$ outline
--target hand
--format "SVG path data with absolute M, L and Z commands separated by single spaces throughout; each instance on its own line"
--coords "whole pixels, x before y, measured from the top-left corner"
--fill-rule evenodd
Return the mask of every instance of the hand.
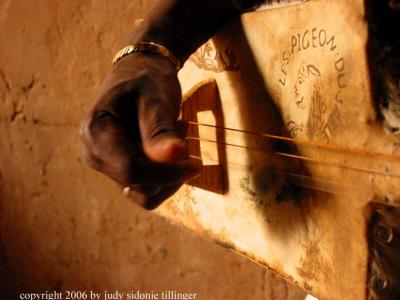
M 180 111 L 181 97 L 181 90 L 176 71 L 172 63 L 166 57 L 141 53 L 134 53 L 126 56 L 115 64 L 103 83 L 96 103 L 83 123 L 81 129 L 81 135 L 86 147 L 86 160 L 91 167 L 109 176 L 124 187 L 130 187 L 130 197 L 140 205 L 147 209 L 154 209 L 163 201 L 173 194 L 184 182 L 198 173 L 198 167 L 186 159 L 186 144 L 179 133 L 177 120 Z

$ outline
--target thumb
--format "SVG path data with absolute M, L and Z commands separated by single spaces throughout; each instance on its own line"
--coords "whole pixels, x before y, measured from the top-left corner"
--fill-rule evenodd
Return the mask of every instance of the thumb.
M 155 99 L 152 100 L 146 99 L 145 104 L 139 106 L 138 114 L 139 126 L 143 145 L 143 149 L 148 158 L 153 161 L 161 163 L 174 163 L 186 157 L 186 142 L 179 136 L 176 119 L 178 118 L 174 108 L 162 101 Z

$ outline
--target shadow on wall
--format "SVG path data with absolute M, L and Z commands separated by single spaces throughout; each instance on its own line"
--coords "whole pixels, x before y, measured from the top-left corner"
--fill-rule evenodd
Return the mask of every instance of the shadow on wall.
M 4 212 L 4 203 L 8 198 L 5 193 L 5 183 L 3 179 L 2 173 L 0 171 L 0 299 L 16 299 L 18 295 L 17 294 L 17 289 L 15 285 L 16 276 L 12 270 L 9 266 L 7 256 L 7 242 L 5 236 L 5 232 L 6 228 Z

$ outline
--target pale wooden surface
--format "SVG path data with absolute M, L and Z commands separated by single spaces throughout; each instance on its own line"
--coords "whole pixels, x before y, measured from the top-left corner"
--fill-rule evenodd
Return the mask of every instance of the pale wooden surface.
M 371 96 L 366 52 L 367 28 L 364 18 L 363 1 L 342 0 L 338 1 L 317 0 L 290 6 L 245 14 L 242 18 L 229 24 L 207 46 L 203 46 L 185 65 L 179 75 L 184 93 L 203 80 L 214 78 L 219 88 L 222 114 L 214 122 L 229 128 L 280 136 L 291 136 L 298 141 L 293 148 L 270 137 L 227 130 L 218 138 L 223 150 L 222 154 L 208 149 L 215 149 L 215 142 L 200 141 L 202 159 L 224 165 L 226 169 L 226 194 L 219 194 L 186 184 L 176 195 L 156 211 L 161 215 L 274 270 L 290 281 L 322 299 L 365 299 L 368 265 L 368 247 L 366 238 L 367 204 L 374 198 L 397 193 L 400 171 L 396 138 L 384 134 L 380 124 L 376 121 Z M 200 138 L 216 140 L 216 133 L 200 131 Z M 282 197 L 278 195 L 289 181 L 289 192 Z M 212 122 L 209 116 L 200 122 Z M 293 184 L 305 189 L 292 189 Z

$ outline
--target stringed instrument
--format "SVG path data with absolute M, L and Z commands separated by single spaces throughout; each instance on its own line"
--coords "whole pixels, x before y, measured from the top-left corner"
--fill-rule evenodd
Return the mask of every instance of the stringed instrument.
M 368 26 L 364 16 L 364 2 L 351 0 L 330 1 L 317 0 L 248 13 L 233 21 L 193 54 L 178 75 L 185 95 L 182 107 L 182 121 L 187 124 L 187 139 L 190 158 L 202 165 L 202 174 L 185 184 L 174 196 L 157 209 L 157 213 L 185 227 L 273 270 L 289 281 L 321 299 L 398 299 L 400 264 L 399 232 L 400 214 L 398 197 L 400 184 L 400 140 L 398 136 L 385 134 L 377 115 L 372 94 L 368 55 Z

